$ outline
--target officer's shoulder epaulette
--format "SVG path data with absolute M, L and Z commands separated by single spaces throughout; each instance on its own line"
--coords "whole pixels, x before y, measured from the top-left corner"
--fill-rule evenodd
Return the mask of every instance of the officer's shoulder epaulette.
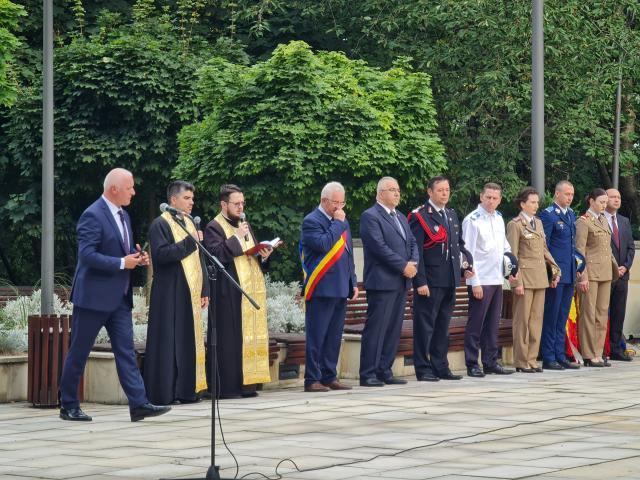
M 497 215 L 502 217 L 503 216 L 501 212 L 497 210 L 496 209 L 496 213 Z
M 586 213 L 582 215 L 578 218 L 580 218 L 584 220 L 589 220 L 590 218 L 590 216 Z
M 555 206 L 552 205 L 548 206 L 545 210 L 546 212 L 550 212 L 550 213 L 554 211 L 554 207 Z
M 573 213 L 574 211 L 572 208 L 568 207 L 567 209 L 568 211 Z
M 478 219 L 480 216 L 480 211 L 477 209 L 476 209 L 469 214 L 469 219 L 474 221 Z
M 414 214 L 419 212 L 423 207 L 424 209 L 424 205 L 422 205 L 417 207 L 412 210 L 411 209 L 411 213 L 415 213 Z

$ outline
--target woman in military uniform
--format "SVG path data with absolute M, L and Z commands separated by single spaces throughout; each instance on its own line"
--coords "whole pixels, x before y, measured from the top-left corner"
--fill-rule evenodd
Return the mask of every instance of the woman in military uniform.
M 519 270 L 516 280 L 512 284 L 513 296 L 513 340 L 516 371 L 530 373 L 542 371 L 537 362 L 542 326 L 544 307 L 545 290 L 550 286 L 555 289 L 560 278 L 560 269 L 548 250 L 542 223 L 535 215 L 539 205 L 539 194 L 533 187 L 524 187 L 514 201 L 521 210 L 520 214 L 507 224 L 507 237 L 513 254 L 517 257 Z
M 584 256 L 587 266 L 583 272 L 577 275 L 579 296 L 579 343 L 585 366 L 602 367 L 606 365 L 602 357 L 606 336 L 611 285 L 612 281 L 618 279 L 618 266 L 612 253 L 611 246 L 611 233 L 604 215 L 608 199 L 606 192 L 600 188 L 595 188 L 587 197 L 586 202 L 589 207 L 588 211 L 576 221 L 576 250 Z

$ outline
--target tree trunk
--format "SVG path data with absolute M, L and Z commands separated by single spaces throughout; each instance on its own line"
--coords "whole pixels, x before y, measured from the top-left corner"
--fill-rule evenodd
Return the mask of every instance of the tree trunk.
M 14 271 L 8 258 L 6 255 L 4 250 L 0 244 L 0 257 L 7 273 L 8 279 L 13 285 L 17 285 L 17 280 Z

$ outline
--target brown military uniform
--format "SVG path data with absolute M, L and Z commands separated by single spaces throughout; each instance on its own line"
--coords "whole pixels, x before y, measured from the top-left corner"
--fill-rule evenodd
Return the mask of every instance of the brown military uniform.
M 519 368 L 534 368 L 538 366 L 536 360 L 540 344 L 544 307 L 545 290 L 549 287 L 549 281 L 547 273 L 547 264 L 551 269 L 552 277 L 560 276 L 560 269 L 548 250 L 542 223 L 538 218 L 534 219 L 535 229 L 522 214 L 509 222 L 507 226 L 507 236 L 512 252 L 518 260 L 519 273 L 517 283 L 513 286 L 524 286 L 524 295 L 513 295 L 513 333 L 515 366 Z
M 579 291 L 579 339 L 581 353 L 585 359 L 592 359 L 602 356 L 606 337 L 611 284 L 612 280 L 618 280 L 617 270 L 618 266 L 611 249 L 611 233 L 607 222 L 603 214 L 598 218 L 589 210 L 586 214 L 577 219 L 576 226 L 576 250 L 584 255 L 587 265 L 579 281 L 589 280 L 589 288 L 586 293 Z

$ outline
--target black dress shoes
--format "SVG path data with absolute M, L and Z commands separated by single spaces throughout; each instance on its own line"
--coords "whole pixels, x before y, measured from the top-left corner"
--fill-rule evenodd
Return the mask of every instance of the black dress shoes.
M 580 367 L 580 365 L 575 363 L 570 362 L 566 360 L 562 360 L 564 361 L 558 361 L 559 364 L 565 369 L 579 369 Z
M 543 368 L 541 367 L 533 367 L 534 372 L 538 373 L 542 373 L 543 372 Z
M 543 368 L 547 370 L 562 370 L 566 369 L 558 362 L 556 361 L 553 361 L 549 362 L 543 362 Z
M 87 415 L 79 408 L 70 408 L 68 409 L 64 408 L 60 408 L 60 418 L 64 420 L 73 421 L 92 421 L 92 417 Z
M 436 382 L 440 380 L 440 378 L 432 373 L 425 373 L 417 376 L 417 380 L 420 381 Z
M 367 378 L 365 379 L 361 379 L 360 382 L 360 386 L 369 387 L 382 387 L 386 384 L 384 382 L 376 378 Z
M 443 373 L 438 375 L 438 378 L 445 380 L 461 380 L 463 377 L 461 375 L 457 375 L 453 374 L 450 370 L 447 370 L 447 371 Z
M 590 359 L 584 359 L 584 365 L 587 367 L 604 367 L 604 363 L 602 362 L 595 362 Z
M 632 361 L 632 357 L 623 352 L 624 353 L 611 353 L 610 360 L 620 361 L 624 361 L 628 362 Z
M 152 417 L 161 415 L 166 413 L 171 410 L 171 406 L 157 406 L 150 403 L 147 403 L 140 406 L 130 409 L 130 413 L 131 421 L 134 422 L 142 420 L 147 417 Z
M 513 374 L 515 370 L 504 368 L 502 365 L 496 364 L 494 366 L 490 367 L 485 367 L 484 366 L 483 371 L 485 375 L 490 374 L 502 375 L 506 375 Z
M 536 373 L 536 370 L 532 368 L 523 368 L 517 367 L 516 370 L 516 372 L 523 373 Z
M 400 378 L 396 377 L 392 377 L 382 380 L 385 384 L 390 385 L 403 385 L 408 383 L 407 380 Z
M 467 375 L 470 377 L 481 378 L 485 376 L 485 375 L 482 371 L 478 366 L 474 366 L 472 367 L 468 367 L 467 370 Z

